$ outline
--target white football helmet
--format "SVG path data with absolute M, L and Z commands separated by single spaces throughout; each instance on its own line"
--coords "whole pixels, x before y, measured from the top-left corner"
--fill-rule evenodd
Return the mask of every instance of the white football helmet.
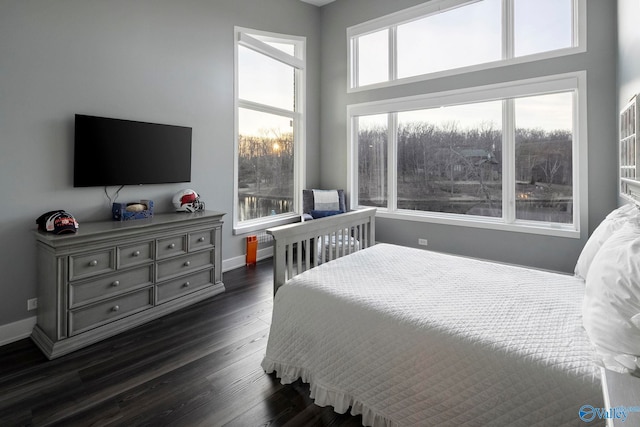
M 172 200 L 174 206 L 177 212 L 193 212 L 200 211 L 204 210 L 204 202 L 200 201 L 198 194 L 194 190 L 190 189 L 184 189 L 177 192 L 174 196 Z

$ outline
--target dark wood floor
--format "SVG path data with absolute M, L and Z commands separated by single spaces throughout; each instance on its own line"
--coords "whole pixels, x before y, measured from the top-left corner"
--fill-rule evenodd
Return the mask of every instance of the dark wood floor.
M 260 365 L 266 346 L 272 310 L 272 267 L 269 259 L 252 268 L 242 268 L 225 273 L 223 279 L 227 289 L 225 293 L 94 345 L 51 361 L 47 360 L 28 338 L 0 347 L 0 426 L 243 426 L 360 426 L 362 418 L 335 414 L 331 407 L 319 408 L 310 400 L 308 386 L 299 382 L 286 386 L 281 385 L 274 375 L 265 374 Z

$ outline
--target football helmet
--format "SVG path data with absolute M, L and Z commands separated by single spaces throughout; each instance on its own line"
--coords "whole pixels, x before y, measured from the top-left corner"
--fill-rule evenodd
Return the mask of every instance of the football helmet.
M 79 226 L 77 220 L 69 213 L 63 210 L 55 210 L 57 211 L 52 211 L 42 214 L 36 221 L 39 230 L 42 231 L 51 232 L 55 234 L 76 233 Z
M 204 210 L 204 202 L 200 201 L 198 194 L 194 190 L 190 189 L 184 189 L 177 192 L 174 196 L 172 200 L 174 206 L 177 212 L 193 212 L 200 211 Z

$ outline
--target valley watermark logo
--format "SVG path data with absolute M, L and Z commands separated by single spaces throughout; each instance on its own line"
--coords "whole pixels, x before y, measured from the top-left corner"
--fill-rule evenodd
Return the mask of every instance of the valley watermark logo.
M 629 414 L 633 412 L 640 412 L 640 406 L 634 406 L 626 407 L 624 406 L 612 407 L 608 409 L 602 408 L 597 408 L 590 405 L 583 405 L 578 412 L 580 419 L 585 422 L 590 422 L 596 419 L 616 419 L 625 422 Z

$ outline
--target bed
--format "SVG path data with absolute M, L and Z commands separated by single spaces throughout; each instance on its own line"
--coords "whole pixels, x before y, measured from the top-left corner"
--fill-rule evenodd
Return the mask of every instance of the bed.
M 602 298 L 585 287 L 585 282 L 601 280 L 601 264 L 609 265 L 602 251 L 610 250 L 607 240 L 616 240 L 618 231 L 625 228 L 632 208 L 609 215 L 584 250 L 574 276 L 386 244 L 374 244 L 374 219 L 361 212 L 366 226 L 353 227 L 348 216 L 320 224 L 308 235 L 292 226 L 270 230 L 276 241 L 274 272 L 274 310 L 269 340 L 262 366 L 267 373 L 275 373 L 285 385 L 299 379 L 310 384 L 311 396 L 318 406 L 331 405 L 337 413 L 361 414 L 363 426 L 475 426 L 479 425 L 538 426 L 584 425 L 579 411 L 586 405 L 602 409 L 601 366 L 611 362 L 621 369 L 634 370 L 628 359 L 626 368 L 617 360 L 621 352 L 598 340 L 598 330 L 610 328 L 615 318 L 605 309 L 594 309 L 588 304 L 602 305 Z M 332 229 L 328 235 L 354 237 L 363 242 L 355 252 L 347 244 L 343 255 L 330 262 L 314 262 L 315 256 L 306 256 L 305 248 L 318 248 L 326 241 L 319 233 Z M 584 323 L 583 312 L 593 313 L 589 327 Z M 633 232 L 640 248 L 640 225 Z M 626 355 L 640 354 L 640 350 L 625 348 Z M 596 417 L 589 425 L 605 425 Z M 639 339 L 624 337 L 633 346 Z M 603 225 L 616 219 L 616 226 Z

